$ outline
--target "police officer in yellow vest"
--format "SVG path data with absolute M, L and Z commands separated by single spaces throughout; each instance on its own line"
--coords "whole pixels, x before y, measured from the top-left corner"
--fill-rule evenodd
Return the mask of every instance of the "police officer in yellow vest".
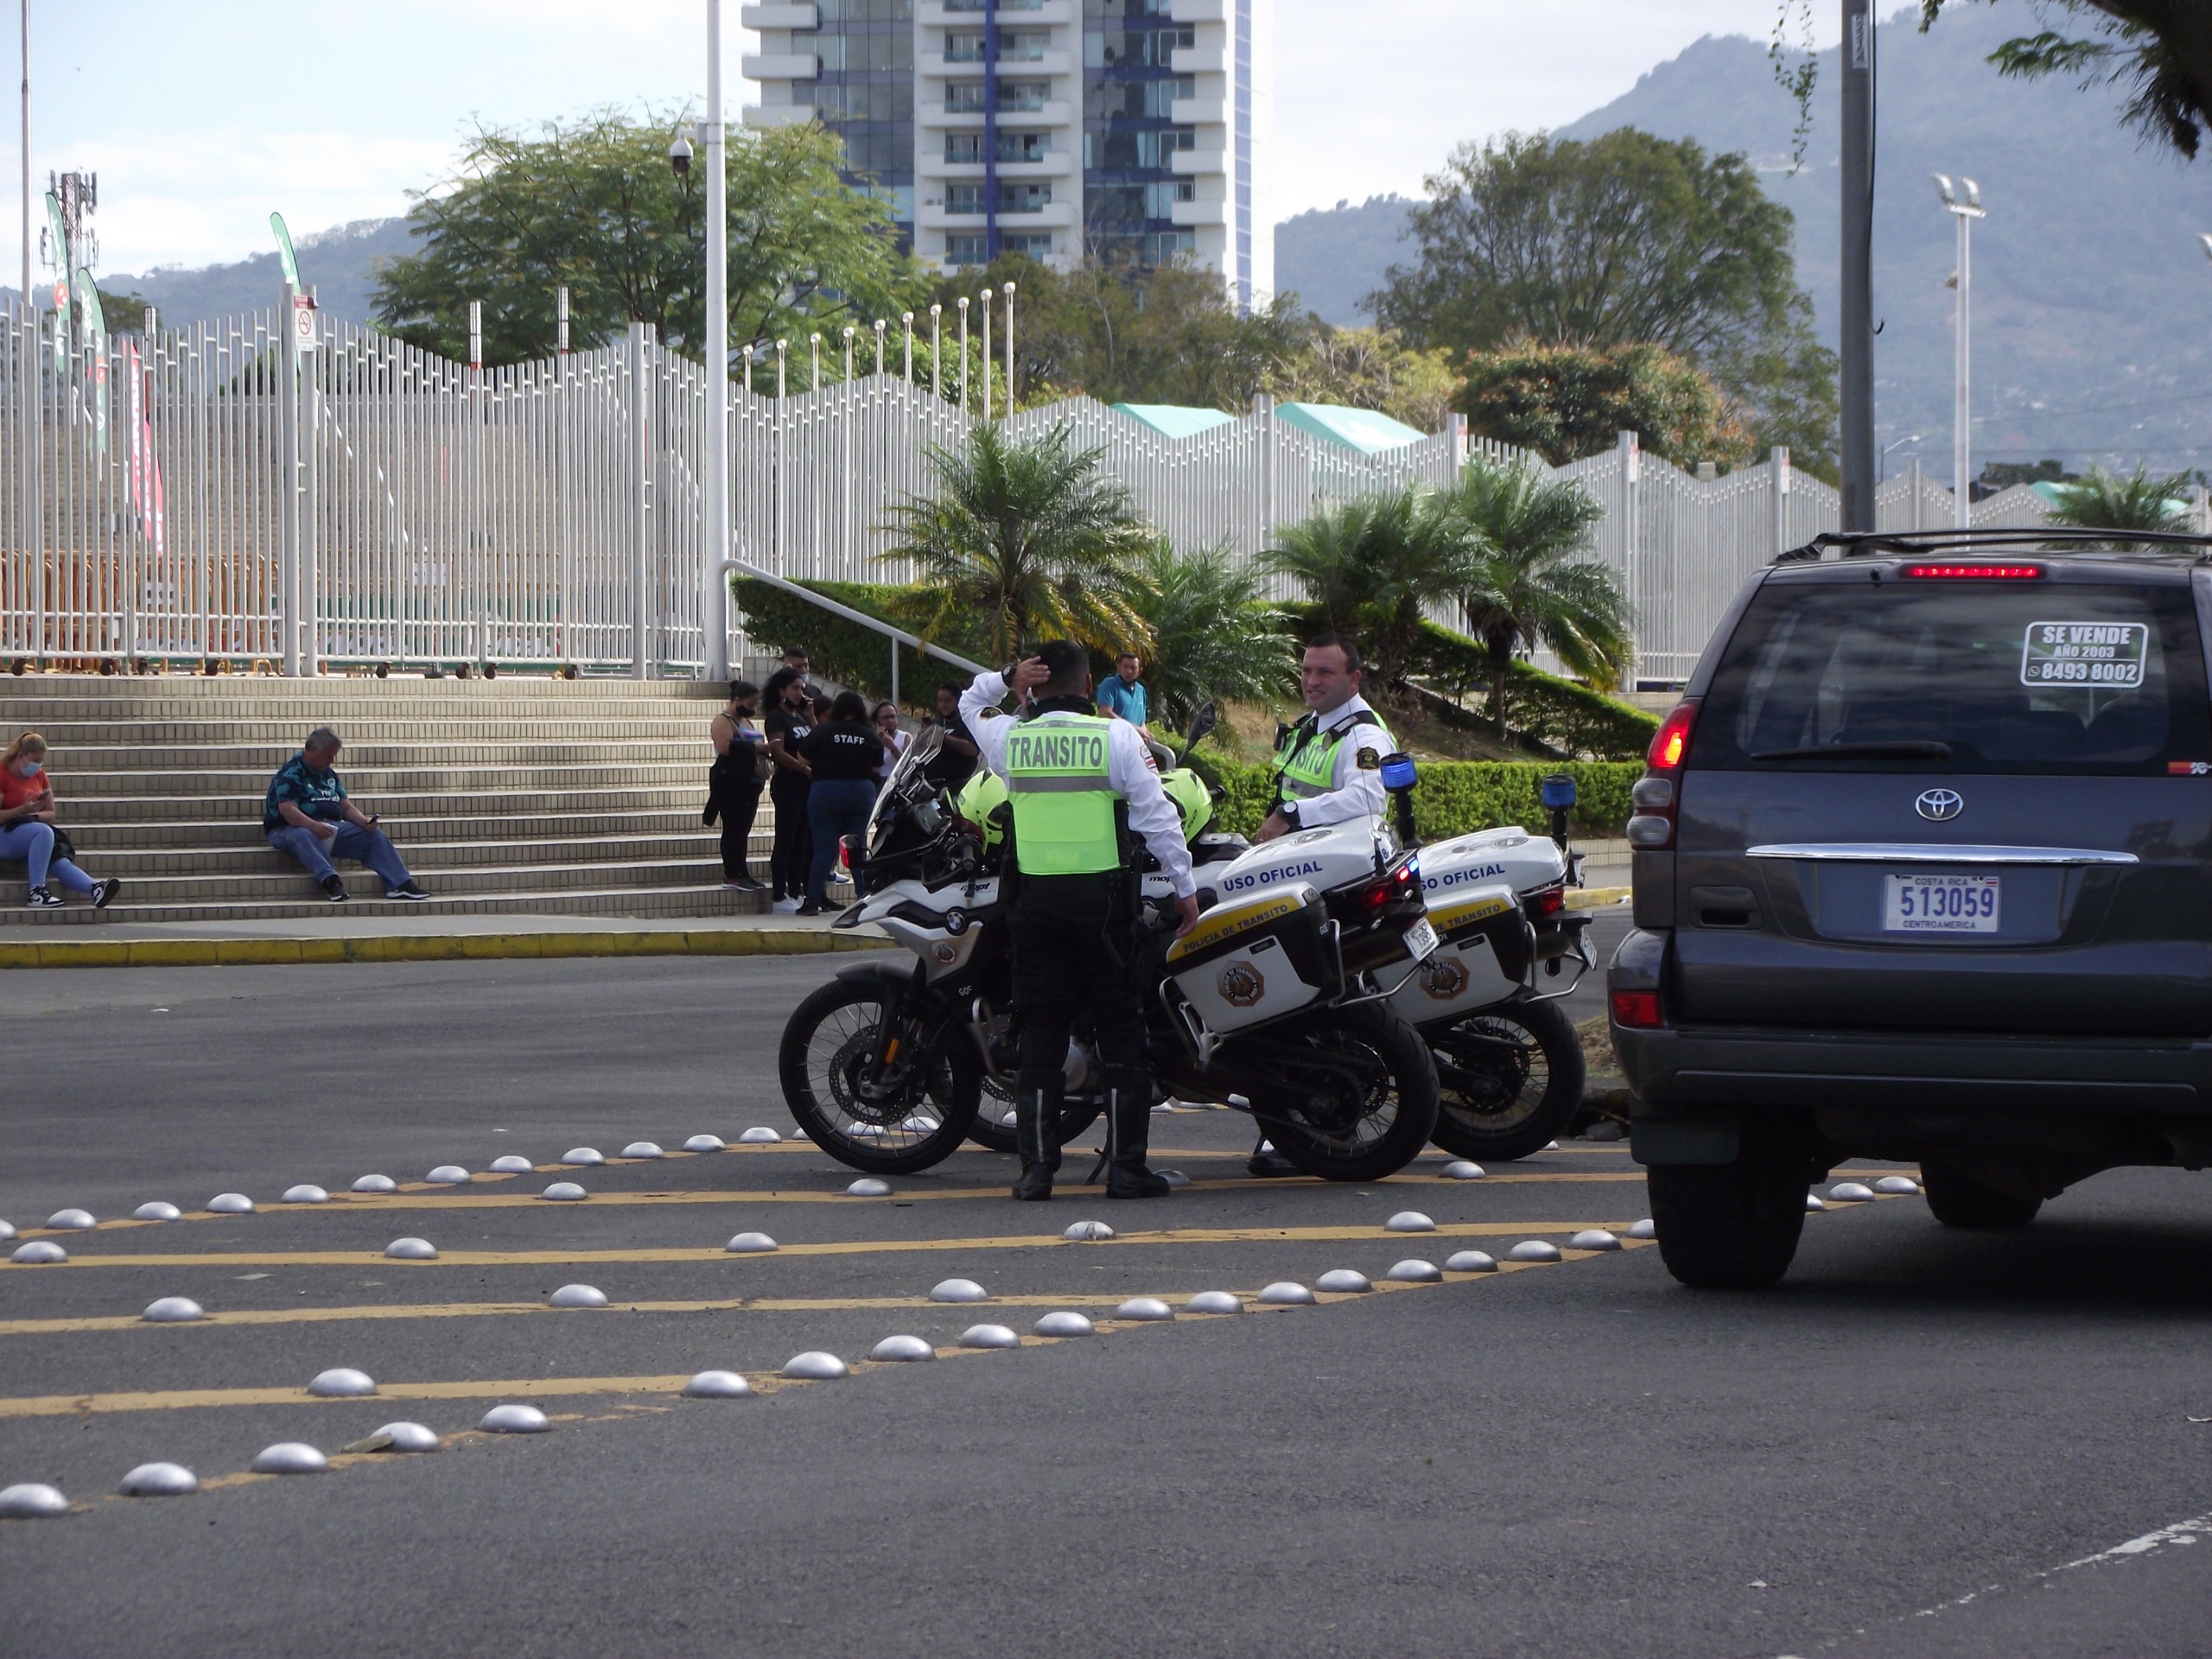
M 1389 806 L 1380 764 L 1397 746 L 1378 715 L 1361 695 L 1362 664 L 1356 645 L 1338 634 L 1325 632 L 1307 642 L 1301 660 L 1301 689 L 1307 712 L 1296 724 L 1280 730 L 1272 764 L 1276 779 L 1276 801 L 1255 837 L 1263 842 L 1284 835 L 1382 814 Z M 1255 1177 L 1298 1175 L 1299 1168 L 1263 1145 L 1247 1166 Z
M 960 699 L 960 715 L 976 741 L 982 762 L 1006 779 L 1013 812 L 1014 855 L 1020 876 L 1012 934 L 1020 1040 L 1015 1109 L 1021 1173 L 1012 1192 L 1016 1199 L 1048 1199 L 1060 1157 L 1058 1135 L 1065 1065 L 1072 1022 L 1079 1008 L 1091 1011 L 1108 1091 L 1108 1197 L 1163 1197 L 1171 1187 L 1145 1166 L 1150 1109 L 1141 987 L 1130 963 L 1136 892 L 1126 837 L 1140 835 L 1174 888 L 1183 932 L 1196 924 L 1195 884 L 1179 814 L 1149 763 L 1137 728 L 1096 715 L 1087 651 L 1069 641 L 1052 641 L 1005 672 L 981 674 Z M 1010 690 L 1032 702 L 1028 720 L 984 718 Z

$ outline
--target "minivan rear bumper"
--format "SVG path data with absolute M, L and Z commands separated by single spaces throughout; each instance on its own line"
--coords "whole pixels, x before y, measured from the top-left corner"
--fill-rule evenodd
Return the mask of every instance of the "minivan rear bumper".
M 2040 1116 L 2064 1114 L 2212 1117 L 2212 1043 L 2189 1039 L 2044 1038 L 1855 1032 L 1817 1033 L 1719 1027 L 1630 1029 L 1614 1027 L 1613 1040 L 1639 1114 L 1677 1106 L 1792 1107 L 1863 1113 L 1943 1111 Z

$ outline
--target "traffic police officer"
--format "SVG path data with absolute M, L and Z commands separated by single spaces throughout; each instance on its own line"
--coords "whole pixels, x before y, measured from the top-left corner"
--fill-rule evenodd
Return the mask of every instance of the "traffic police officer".
M 1002 672 L 981 674 L 960 699 L 960 716 L 974 737 L 982 763 L 1006 779 L 1014 821 L 1014 852 L 1020 879 L 1013 925 L 1016 1007 L 1021 1023 L 1015 1109 L 1021 1173 L 1012 1192 L 1016 1199 L 1046 1200 L 1060 1160 L 1058 1122 L 1071 1025 L 1079 1007 L 1091 1011 L 1107 1091 L 1109 1198 L 1164 1197 L 1170 1185 L 1145 1166 L 1150 1111 L 1141 992 L 1132 966 L 1136 883 L 1124 842 L 1129 830 L 1141 836 L 1176 893 L 1182 933 L 1197 922 L 1195 884 L 1179 814 L 1147 759 L 1143 736 L 1134 725 L 1096 715 L 1087 651 L 1062 639 Z M 1010 689 L 1032 702 L 1032 718 L 1020 721 L 985 718 Z
M 1275 802 L 1255 837 L 1262 842 L 1294 832 L 1382 814 L 1389 804 L 1381 774 L 1382 760 L 1397 747 L 1376 713 L 1360 694 L 1363 666 L 1356 645 L 1338 634 L 1324 632 L 1307 643 L 1301 660 L 1301 689 L 1307 712 L 1296 724 L 1280 729 L 1272 763 L 1276 782 Z M 1296 1175 L 1299 1168 L 1263 1143 L 1247 1166 L 1252 1175 L 1267 1177 Z

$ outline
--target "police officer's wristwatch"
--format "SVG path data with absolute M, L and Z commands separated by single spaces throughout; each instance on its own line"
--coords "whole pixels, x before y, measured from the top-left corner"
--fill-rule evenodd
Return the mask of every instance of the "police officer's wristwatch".
M 1291 829 L 1295 830 L 1300 827 L 1300 804 L 1294 800 L 1285 800 L 1278 805 L 1277 811 L 1286 821 Z

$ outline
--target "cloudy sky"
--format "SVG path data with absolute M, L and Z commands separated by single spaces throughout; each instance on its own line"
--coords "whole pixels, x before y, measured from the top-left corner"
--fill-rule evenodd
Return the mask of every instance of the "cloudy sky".
M 601 105 L 675 104 L 704 95 L 703 0 L 32 0 L 33 171 L 41 190 L 48 170 L 83 167 L 100 175 L 100 268 L 115 272 L 233 259 L 266 249 L 268 212 L 283 210 L 296 233 L 405 211 L 408 193 L 437 179 L 474 123 L 526 124 Z M 1274 200 L 1278 216 L 1390 190 L 1410 193 L 1459 139 L 1566 123 L 1629 89 L 1640 73 L 1707 33 L 1767 35 L 1777 0 L 1275 0 L 1278 47 Z M 749 46 L 728 0 L 730 103 L 747 100 L 736 57 Z M 8 193 L 19 175 L 15 120 L 5 122 Z M 9 236 L 0 280 L 11 280 L 18 255 Z M 1832 35 L 1831 5 L 1815 9 Z

